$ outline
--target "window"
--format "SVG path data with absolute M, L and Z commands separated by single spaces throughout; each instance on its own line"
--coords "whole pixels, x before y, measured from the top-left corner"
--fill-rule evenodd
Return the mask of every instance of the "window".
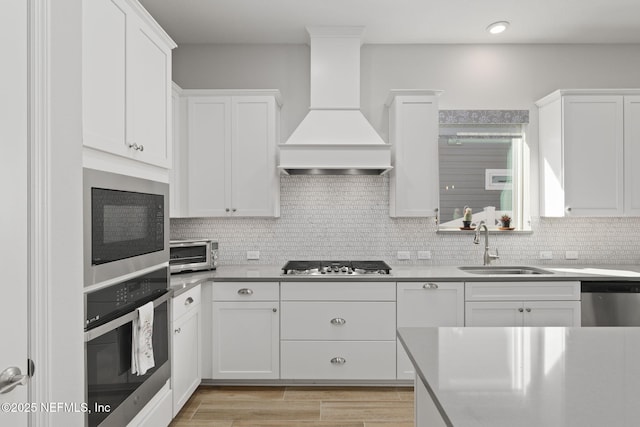
M 526 128 L 528 121 L 528 110 L 440 110 L 439 162 L 440 204 L 438 222 L 440 230 L 461 230 L 465 208 L 469 207 L 472 211 L 472 229 L 483 219 L 490 229 L 498 229 L 502 225 L 500 220 L 503 215 L 511 216 L 511 227 L 517 230 L 530 230 L 529 204 L 528 200 L 529 154 L 526 142 Z

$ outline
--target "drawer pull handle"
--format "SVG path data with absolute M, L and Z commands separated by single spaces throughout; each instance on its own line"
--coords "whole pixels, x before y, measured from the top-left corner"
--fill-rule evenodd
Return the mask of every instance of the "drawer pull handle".
M 434 283 L 427 283 L 423 285 L 423 289 L 438 289 L 438 285 Z
M 251 295 L 253 294 L 253 290 L 248 288 L 241 288 L 243 289 L 239 289 L 238 292 L 239 295 Z
M 174 333 L 178 334 L 181 333 L 181 328 L 178 328 L 174 330 Z
M 333 357 L 330 362 L 335 365 L 342 365 L 346 363 L 346 359 L 341 357 Z
M 195 300 L 191 297 L 188 297 L 185 301 L 184 305 L 187 306 L 193 303 L 194 301 Z
M 531 308 L 526 308 L 527 313 L 528 312 L 531 312 Z
M 522 313 L 523 312 L 523 308 L 519 308 L 518 311 Z
M 334 318 L 329 322 L 333 325 L 340 326 L 346 324 L 346 320 L 342 318 Z

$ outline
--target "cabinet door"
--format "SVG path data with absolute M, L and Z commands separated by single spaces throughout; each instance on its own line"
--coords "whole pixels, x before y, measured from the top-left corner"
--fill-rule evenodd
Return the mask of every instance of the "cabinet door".
M 170 168 L 171 151 L 171 49 L 163 47 L 162 42 L 154 32 L 144 24 L 140 18 L 132 18 L 128 29 L 127 76 L 127 107 L 129 111 L 127 123 L 127 144 L 136 144 L 141 148 L 137 150 L 132 150 L 132 156 L 138 160 L 166 168 Z
M 623 212 L 623 96 L 565 96 L 563 100 L 563 128 L 565 201 L 568 215 L 595 216 L 620 216 Z
M 83 3 L 83 53 L 82 57 L 83 77 L 83 145 L 120 155 L 127 155 L 128 149 L 125 144 L 126 62 L 126 49 L 127 7 L 122 0 L 94 0 Z
M 550 326 L 573 327 L 579 327 L 581 324 L 581 310 L 580 301 L 524 301 L 524 326 Z
M 402 283 L 398 282 L 397 287 L 397 327 L 464 326 L 464 283 L 432 282 Z M 402 345 L 398 341 L 397 348 L 397 379 L 413 379 L 415 375 L 413 367 Z
M 465 318 L 466 326 L 509 327 L 523 326 L 523 318 L 524 308 L 522 302 L 514 301 L 499 301 L 497 302 L 467 302 L 465 309 Z
M 438 105 L 436 96 L 399 96 L 395 99 L 391 112 L 390 134 L 392 135 L 392 149 L 395 165 L 390 174 L 390 217 L 423 217 L 434 216 L 439 204 L 439 195 L 438 186 L 439 178 L 438 139 Z
M 213 379 L 279 379 L 279 318 L 278 301 L 271 302 L 213 302 Z
M 624 156 L 625 166 L 625 215 L 640 216 L 640 170 L 637 166 L 640 162 L 640 96 L 624 96 Z
M 201 315 L 199 306 L 191 308 L 191 310 L 176 320 L 173 325 L 172 366 L 173 412 L 174 418 L 201 382 L 201 360 L 200 335 Z
M 230 204 L 230 180 L 226 177 L 230 175 L 231 159 L 231 101 L 229 97 L 193 97 L 188 99 L 188 203 L 188 217 L 224 216 L 228 214 L 227 208 Z
M 276 199 L 274 193 L 279 187 L 279 177 L 276 166 L 275 131 L 275 101 L 273 97 L 253 96 L 243 96 L 241 97 L 232 97 L 232 134 L 231 155 L 232 159 L 231 180 L 231 209 L 233 215 L 246 216 L 275 216 Z

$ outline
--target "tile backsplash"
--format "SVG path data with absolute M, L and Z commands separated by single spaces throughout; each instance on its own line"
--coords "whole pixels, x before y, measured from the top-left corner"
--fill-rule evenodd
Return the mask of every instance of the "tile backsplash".
M 291 259 L 382 259 L 391 264 L 449 265 L 482 264 L 483 244 L 474 246 L 472 234 L 437 234 L 434 218 L 390 218 L 388 202 L 389 183 L 387 176 L 281 176 L 281 218 L 171 218 L 171 239 L 207 237 L 216 238 L 220 243 L 220 265 L 255 263 L 280 265 Z M 499 250 L 501 259 L 495 264 L 637 264 L 640 260 L 640 218 L 626 217 L 609 218 L 534 218 L 532 225 L 533 232 L 524 234 L 490 234 L 490 248 Z M 246 251 L 260 251 L 260 260 L 247 262 Z M 411 259 L 407 261 L 396 260 L 397 251 L 410 251 Z M 417 260 L 417 251 L 431 251 L 432 260 Z M 539 260 L 539 251 L 552 251 L 553 260 Z M 579 260 L 565 260 L 565 251 L 578 251 Z

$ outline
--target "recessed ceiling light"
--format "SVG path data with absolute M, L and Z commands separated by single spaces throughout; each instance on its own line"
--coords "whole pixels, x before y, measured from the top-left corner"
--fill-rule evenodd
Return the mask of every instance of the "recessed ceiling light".
M 509 27 L 510 23 L 507 21 L 499 21 L 491 24 L 487 27 L 487 31 L 491 34 L 499 34 L 503 32 Z

